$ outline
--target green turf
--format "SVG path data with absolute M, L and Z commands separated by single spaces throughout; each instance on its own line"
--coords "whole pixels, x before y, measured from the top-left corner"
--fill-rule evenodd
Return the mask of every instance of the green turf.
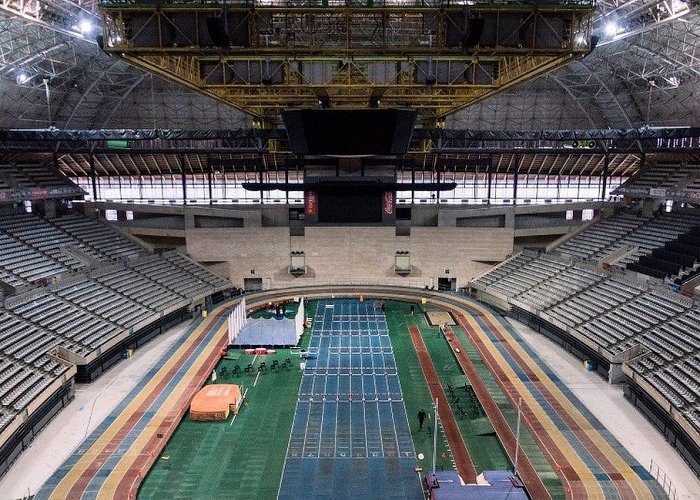
M 244 374 L 217 378 L 217 382 L 242 384 L 249 389 L 244 404 L 232 425 L 230 416 L 226 422 L 194 422 L 185 416 L 139 490 L 139 498 L 148 499 L 178 498 L 199 499 L 227 498 L 246 499 L 274 499 L 277 495 L 293 420 L 301 374 L 296 356 L 290 356 L 294 363 L 292 369 L 259 376 L 257 385 L 253 388 L 254 376 Z M 242 368 L 253 360 L 253 356 L 242 355 L 236 360 L 224 359 L 217 366 L 217 374 L 225 367 L 230 372 L 236 364 Z M 280 349 L 275 356 L 257 357 L 256 367 L 263 358 L 268 366 L 277 358 L 281 363 L 290 355 L 288 349 Z M 301 347 L 308 347 L 311 330 L 306 330 L 302 338 Z M 316 304 L 307 304 L 307 316 L 313 316 Z
M 139 497 L 146 499 L 208 498 L 275 499 L 277 495 L 293 420 L 301 374 L 297 364 L 293 370 L 263 374 L 253 388 L 254 377 L 242 374 L 218 379 L 218 383 L 240 383 L 249 388 L 246 402 L 234 422 L 192 422 L 186 415 L 141 487 Z M 429 412 L 432 407 L 430 394 L 408 331 L 408 326 L 415 325 L 420 328 L 441 382 L 448 395 L 447 382 L 462 372 L 444 338 L 437 335 L 438 329 L 428 325 L 418 307 L 414 316 L 409 315 L 410 304 L 386 301 L 386 313 L 389 331 L 416 453 L 424 453 L 424 459 L 417 462 L 427 471 L 431 466 L 433 439 L 430 425 L 425 425 L 422 432 L 418 430 L 417 412 L 422 408 Z M 509 469 L 511 465 L 476 399 L 462 389 L 458 401 L 451 401 L 451 407 L 478 472 L 489 469 Z M 510 426 L 514 429 L 517 415 L 467 337 L 459 327 L 454 328 L 465 349 Z M 562 484 L 530 434 L 525 429 L 522 433 L 523 448 L 554 498 L 564 498 Z M 444 470 L 454 468 L 444 437 L 440 432 L 437 451 L 437 469 Z M 241 355 L 240 351 L 231 351 L 232 355 L 217 364 L 218 374 L 225 365 L 229 373 L 236 364 L 243 368 L 254 356 Z M 265 356 L 268 366 L 275 357 L 281 362 L 289 355 L 289 350 L 278 350 L 276 356 Z M 313 301 L 306 304 L 306 317 L 313 317 L 317 303 Z M 308 347 L 311 333 L 307 330 L 302 338 L 301 348 Z
M 484 470 L 500 470 L 512 468 L 510 462 L 488 422 L 483 418 L 484 414 L 475 396 L 464 389 L 455 389 L 455 394 L 459 399 L 451 398 L 446 383 L 462 372 L 443 336 L 438 336 L 439 328 L 429 326 L 423 314 L 405 315 L 410 305 L 403 303 L 388 303 L 387 317 L 390 322 L 401 324 L 399 336 L 405 337 L 412 350 L 412 344 L 407 329 L 410 325 L 418 326 L 444 389 L 448 397 L 453 414 L 476 469 L 478 473 Z M 414 363 L 411 359 L 398 359 L 397 355 L 397 364 L 404 365 Z M 418 375 L 424 378 L 419 366 Z M 460 413 L 458 406 L 465 412 Z M 417 360 L 413 351 L 413 357 Z
M 417 415 L 421 407 L 430 413 L 432 407 L 431 396 L 408 331 L 408 326 L 418 319 L 420 315 L 409 316 L 409 304 L 386 301 L 386 308 L 387 323 L 406 409 L 410 428 L 414 443 L 416 454 L 423 453 L 425 459 L 417 461 L 426 471 L 432 468 L 433 438 L 432 425 L 425 425 L 423 431 L 419 431 L 419 426 Z M 452 460 L 444 436 L 440 432 L 438 439 L 436 469 L 443 470 L 453 470 Z M 434 418 L 431 414 L 431 424 Z

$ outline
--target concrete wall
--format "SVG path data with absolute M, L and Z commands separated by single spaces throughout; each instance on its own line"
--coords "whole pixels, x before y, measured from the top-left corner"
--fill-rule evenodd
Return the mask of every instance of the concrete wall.
M 266 228 L 220 228 L 216 229 L 192 228 L 186 230 L 187 252 L 195 260 L 205 262 L 228 261 L 231 281 L 238 286 L 243 286 L 243 278 L 262 278 L 264 288 L 280 286 L 301 285 L 344 281 L 410 285 L 414 286 L 437 285 L 437 277 L 457 278 L 457 286 L 464 286 L 472 277 L 490 267 L 489 262 L 501 261 L 513 250 L 513 230 L 508 228 L 458 228 L 412 227 L 410 236 L 397 236 L 394 227 L 307 227 L 304 236 L 290 236 L 288 228 L 270 227 Z M 413 273 L 402 278 L 394 273 L 394 259 L 397 251 L 410 251 Z M 307 273 L 299 278 L 288 273 L 291 251 L 304 251 Z

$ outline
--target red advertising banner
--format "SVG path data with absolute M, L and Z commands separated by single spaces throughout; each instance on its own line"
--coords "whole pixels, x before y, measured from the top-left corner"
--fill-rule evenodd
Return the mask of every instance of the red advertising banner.
M 312 191 L 305 191 L 305 215 L 314 217 L 317 216 L 318 206 L 317 193 Z
M 383 211 L 385 215 L 389 216 L 393 215 L 394 211 L 394 192 L 384 192 L 383 201 Z

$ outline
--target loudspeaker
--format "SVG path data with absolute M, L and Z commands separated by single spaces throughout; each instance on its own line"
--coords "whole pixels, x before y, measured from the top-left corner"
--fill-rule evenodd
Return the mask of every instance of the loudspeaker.
M 211 38 L 215 46 L 222 47 L 230 47 L 230 39 L 224 28 L 223 21 L 221 18 L 207 18 L 206 21 L 208 31 Z
M 485 19 L 481 18 L 473 18 L 468 20 L 466 31 L 462 39 L 462 45 L 463 49 L 469 49 L 475 47 L 479 42 L 483 34 Z

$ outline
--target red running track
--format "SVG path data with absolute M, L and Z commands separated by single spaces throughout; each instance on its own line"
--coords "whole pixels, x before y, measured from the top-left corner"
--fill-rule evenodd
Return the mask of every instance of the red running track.
M 504 449 L 512 461 L 514 460 L 514 452 L 516 444 L 516 438 L 514 434 L 497 405 L 491 396 L 472 362 L 464 352 L 453 330 L 449 326 L 445 332 L 445 336 L 460 366 L 467 377 L 474 391 L 498 437 Z M 530 460 L 525 453 L 519 453 L 518 468 L 518 475 L 523 482 L 530 497 L 534 499 L 551 499 L 551 495 L 541 480 Z
M 409 332 L 433 400 L 438 399 L 438 412 L 458 473 L 466 483 L 471 484 L 475 483 L 477 474 L 473 462 L 465 445 L 450 406 L 424 342 L 419 330 L 416 326 L 409 326 Z

